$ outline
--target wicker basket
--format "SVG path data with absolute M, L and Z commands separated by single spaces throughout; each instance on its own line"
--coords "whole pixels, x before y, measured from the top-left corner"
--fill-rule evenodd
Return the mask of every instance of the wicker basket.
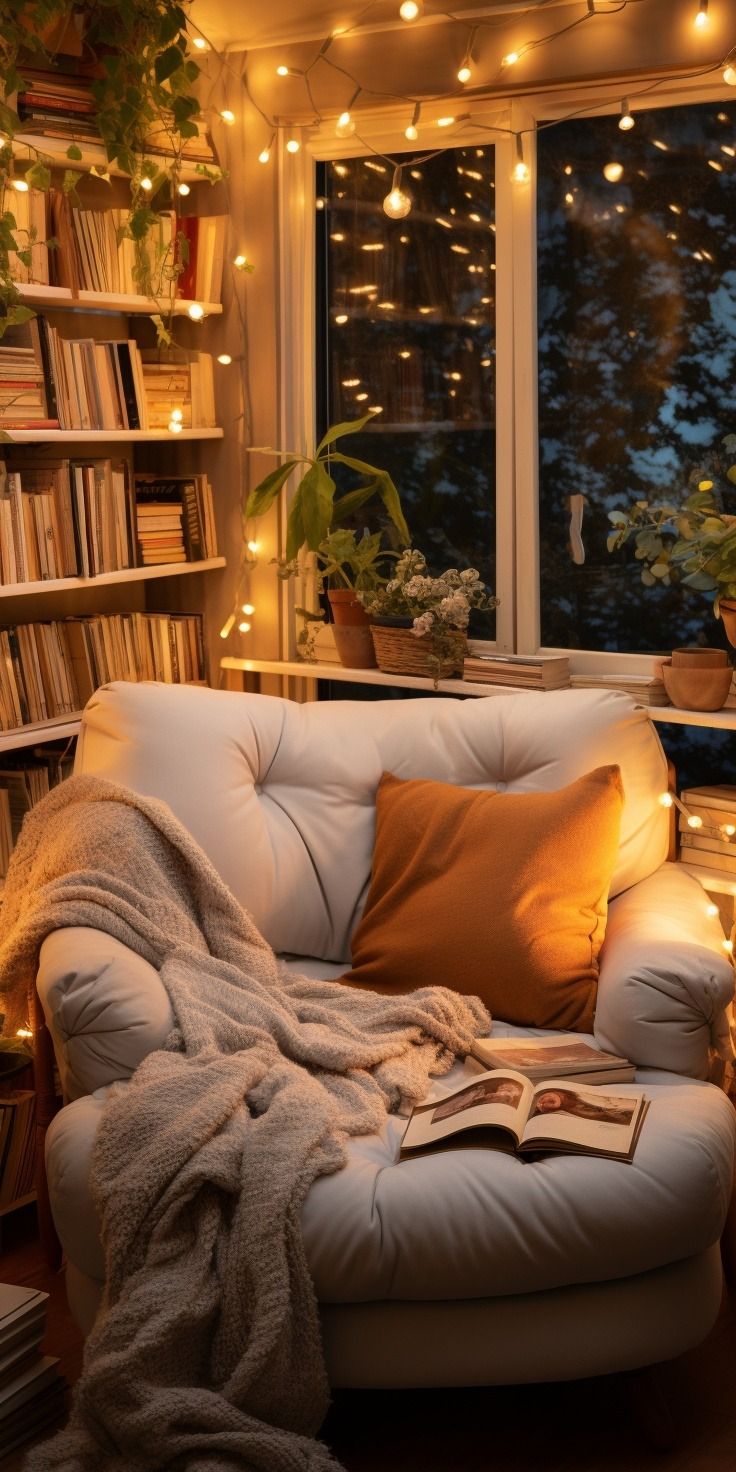
M 425 676 L 436 680 L 462 674 L 467 642 L 464 634 L 458 631 L 443 638 L 441 648 L 437 652 L 434 638 L 430 635 L 416 636 L 410 628 L 401 628 L 371 624 L 371 633 L 379 669 L 388 673 Z

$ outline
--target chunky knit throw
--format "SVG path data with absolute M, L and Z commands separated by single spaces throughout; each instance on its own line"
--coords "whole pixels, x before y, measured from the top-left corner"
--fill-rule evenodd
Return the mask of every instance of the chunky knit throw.
M 112 934 L 156 967 L 172 1003 L 176 1025 L 164 1048 L 149 1055 L 130 1080 L 111 1089 L 93 1153 L 92 1184 L 105 1249 L 106 1279 L 102 1308 L 88 1342 L 69 1426 L 28 1458 L 28 1472 L 175 1472 L 321 1472 L 338 1464 L 315 1438 L 329 1399 L 314 1295 L 299 1227 L 302 1203 L 314 1179 L 344 1166 L 347 1137 L 379 1129 L 386 1111 L 423 1096 L 430 1076 L 444 1073 L 476 1036 L 489 1031 L 489 1016 L 480 1002 L 437 987 L 394 998 L 283 973 L 272 951 L 168 806 L 94 777 L 79 776 L 56 788 L 26 819 L 10 868 L 0 922 L 0 968 L 11 1024 L 24 1014 L 41 944 L 53 928 L 85 925 Z

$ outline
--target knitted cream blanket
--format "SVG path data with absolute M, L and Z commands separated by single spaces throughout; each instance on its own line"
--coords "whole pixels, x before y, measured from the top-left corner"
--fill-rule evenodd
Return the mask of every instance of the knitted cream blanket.
M 481 1002 L 435 987 L 392 998 L 282 972 L 271 950 L 197 845 L 164 804 L 97 778 L 79 776 L 58 787 L 27 817 L 10 868 L 0 922 L 0 972 L 3 986 L 23 1014 L 43 938 L 56 927 L 91 926 L 114 936 L 158 968 L 177 1022 L 165 1048 L 148 1055 L 130 1081 L 113 1086 L 95 1143 L 91 1179 L 107 1262 L 104 1301 L 87 1348 L 69 1427 L 28 1459 L 29 1472 L 175 1472 L 321 1472 L 338 1464 L 314 1438 L 329 1401 L 316 1304 L 302 1242 L 299 1213 L 313 1180 L 345 1165 L 347 1137 L 376 1130 L 402 1097 L 415 1101 L 490 1024 Z

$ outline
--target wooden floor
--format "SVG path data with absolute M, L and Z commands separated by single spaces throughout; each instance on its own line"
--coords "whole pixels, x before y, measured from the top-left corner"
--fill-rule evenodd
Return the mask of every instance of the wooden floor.
M 718 1323 L 705 1344 L 651 1377 L 615 1376 L 571 1384 L 432 1392 L 341 1392 L 336 1395 L 322 1435 L 348 1472 L 521 1472 L 653 1472 L 736 1472 L 736 1314 L 732 1301 L 725 1299 Z M 33 1207 L 4 1220 L 0 1280 L 33 1285 L 50 1293 L 45 1353 L 59 1355 L 64 1376 L 73 1384 L 81 1371 L 82 1341 L 66 1308 L 63 1273 L 52 1275 L 44 1264 L 35 1231 Z M 651 1405 L 652 1391 L 664 1388 L 679 1420 L 677 1444 L 663 1451 L 646 1439 L 653 1429 L 643 1427 L 636 1405 Z M 25 1450 L 0 1461 L 0 1472 L 22 1472 Z

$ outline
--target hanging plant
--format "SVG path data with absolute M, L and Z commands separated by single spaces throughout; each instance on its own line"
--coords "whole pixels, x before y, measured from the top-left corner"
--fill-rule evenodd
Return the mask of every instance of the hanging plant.
M 82 74 L 90 77 L 95 122 L 108 165 L 89 171 L 108 181 L 110 167 L 131 180 L 131 209 L 122 232 L 136 243 L 136 282 L 143 294 L 153 294 L 154 276 L 174 278 L 186 263 L 186 240 L 177 239 L 177 263 L 152 262 L 144 244 L 158 217 L 153 202 L 166 187 L 174 198 L 180 177 L 182 146 L 200 132 L 201 110 L 195 90 L 200 68 L 188 53 L 187 10 L 170 0 L 0 0 L 0 337 L 8 324 L 26 320 L 34 312 L 23 304 L 11 272 L 15 257 L 28 266 L 33 242 L 29 232 L 19 232 L 11 204 L 14 180 L 43 191 L 51 188 L 53 159 L 23 138 L 23 156 L 13 147 L 16 135 L 30 131 L 13 104 L 23 85 L 23 63 L 35 68 L 55 66 L 57 50 L 71 34 L 83 58 Z M 146 141 L 154 134 L 165 140 L 167 155 L 157 160 L 146 156 Z M 82 174 L 72 167 L 65 169 L 60 187 L 72 195 Z M 65 155 L 71 166 L 84 158 L 79 144 L 71 140 Z M 214 182 L 222 173 L 201 165 L 196 170 Z

